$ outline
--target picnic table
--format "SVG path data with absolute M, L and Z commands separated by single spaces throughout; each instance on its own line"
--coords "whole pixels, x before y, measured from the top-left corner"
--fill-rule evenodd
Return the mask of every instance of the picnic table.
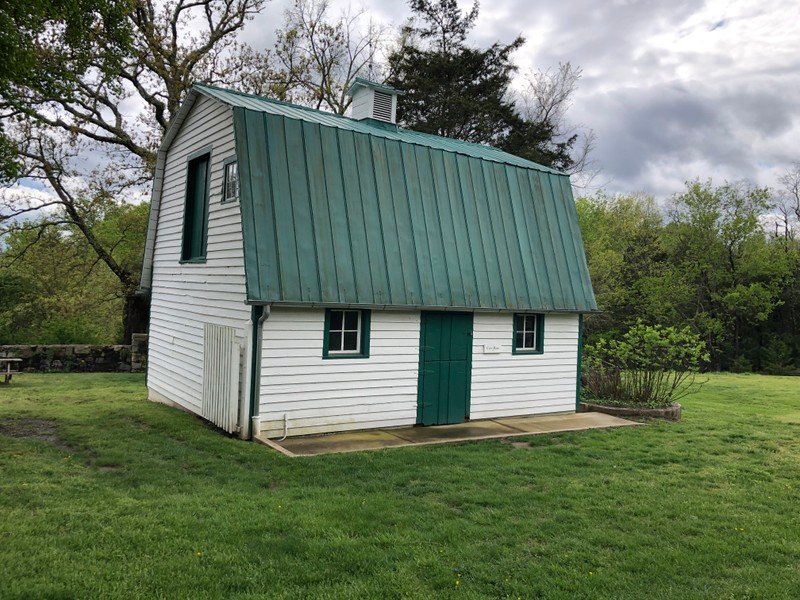
M 2 372 L 4 377 L 3 383 L 7 384 L 11 382 L 13 374 L 20 372 L 16 370 L 12 370 L 12 366 L 17 366 L 16 363 L 22 362 L 22 358 L 16 358 L 0 357 L 0 372 Z

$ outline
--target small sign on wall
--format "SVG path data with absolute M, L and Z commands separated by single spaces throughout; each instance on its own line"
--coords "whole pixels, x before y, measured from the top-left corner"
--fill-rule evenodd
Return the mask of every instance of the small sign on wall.
M 501 351 L 501 347 L 499 344 L 495 345 L 490 345 L 486 344 L 488 345 L 484 345 L 484 353 L 487 354 L 491 354 L 500 353 Z

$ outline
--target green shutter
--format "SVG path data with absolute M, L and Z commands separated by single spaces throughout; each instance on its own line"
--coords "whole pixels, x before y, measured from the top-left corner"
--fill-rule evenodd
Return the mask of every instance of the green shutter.
M 189 160 L 188 166 L 182 249 L 182 261 L 197 261 L 205 258 L 206 250 L 208 206 L 209 168 L 210 153 Z

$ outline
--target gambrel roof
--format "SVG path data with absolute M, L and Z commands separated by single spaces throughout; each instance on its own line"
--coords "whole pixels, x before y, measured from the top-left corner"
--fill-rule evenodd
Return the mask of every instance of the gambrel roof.
M 200 94 L 231 106 L 240 176 L 240 195 L 248 299 L 255 303 L 269 303 L 588 312 L 596 309 L 568 175 L 489 147 L 416 132 L 369 119 L 358 120 L 206 85 L 194 84 L 188 103 Z M 169 132 L 161 149 L 165 151 L 171 138 Z

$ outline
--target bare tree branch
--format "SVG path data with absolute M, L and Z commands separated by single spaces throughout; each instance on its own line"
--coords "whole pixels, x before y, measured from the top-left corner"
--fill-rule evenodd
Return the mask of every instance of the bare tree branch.
M 220 56 L 237 48 L 235 35 L 264 5 L 267 0 L 138 0 L 128 19 L 132 43 L 117 66 L 102 63 L 102 57 L 89 61 L 85 73 L 76 73 L 69 87 L 27 85 L 9 86 L 0 99 L 0 109 L 4 115 L 23 117 L 23 122 L 9 129 L 18 147 L 18 154 L 26 163 L 25 174 L 46 181 L 54 199 L 39 203 L 4 202 L 3 222 L 16 222 L 44 210 L 59 209 L 60 220 L 44 219 L 48 223 L 68 223 L 81 233 L 99 257 L 129 291 L 136 287 L 138 275 L 119 264 L 113 254 L 117 244 L 104 244 L 95 234 L 92 228 L 95 199 L 108 197 L 112 190 L 124 194 L 151 176 L 158 142 L 177 111 L 193 79 L 215 80 L 226 75 L 217 71 Z M 83 179 L 86 187 L 98 174 L 75 168 L 75 154 L 88 144 L 121 162 L 115 173 L 120 180 L 112 186 L 105 185 L 93 192 L 87 189 L 76 195 L 71 182 L 74 178 Z M 123 106 L 145 106 L 144 112 L 126 112 Z
M 283 27 L 277 32 L 278 38 L 273 51 L 270 72 L 273 80 L 258 92 L 286 100 L 343 115 L 351 103 L 346 92 L 357 76 L 367 77 L 370 64 L 374 64 L 385 45 L 388 29 L 372 22 L 362 26 L 365 11 L 345 12 L 337 17 L 331 17 L 328 0 L 296 0 L 286 12 Z
M 566 117 L 583 70 L 568 63 L 559 63 L 558 69 L 541 70 L 528 76 L 526 86 L 517 99 L 517 105 L 522 117 L 531 122 L 544 124 L 552 129 L 552 141 L 557 144 L 567 142 L 571 148 L 570 157 L 572 163 L 567 171 L 571 174 L 581 175 L 575 180 L 579 187 L 588 187 L 600 171 L 597 165 L 590 157 L 596 143 L 596 135 L 593 130 L 584 126 L 569 123 Z

